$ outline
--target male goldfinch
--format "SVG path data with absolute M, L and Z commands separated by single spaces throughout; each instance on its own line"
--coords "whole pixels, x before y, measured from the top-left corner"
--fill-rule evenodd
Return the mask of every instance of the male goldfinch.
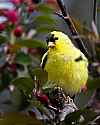
M 47 41 L 48 43 L 48 50 L 44 55 L 42 59 L 41 65 L 44 70 L 47 71 L 48 75 L 48 80 L 52 81 L 58 86 L 64 89 L 66 93 L 72 95 L 77 93 L 80 92 L 81 88 L 85 85 L 88 78 L 88 61 L 84 54 L 77 48 L 75 47 L 71 41 L 68 36 L 63 33 L 59 31 L 55 31 L 51 32 L 49 37 Z

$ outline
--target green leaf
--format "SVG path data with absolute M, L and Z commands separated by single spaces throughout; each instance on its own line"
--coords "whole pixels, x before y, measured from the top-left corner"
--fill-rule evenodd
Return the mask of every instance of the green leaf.
M 85 93 L 82 92 L 76 95 L 74 99 L 74 103 L 80 108 L 81 108 L 87 105 L 90 99 L 93 94 L 94 90 L 88 89 L 89 90 Z
M 34 84 L 31 78 L 27 77 L 22 77 L 14 79 L 11 83 L 15 85 L 16 87 L 17 85 L 17 88 L 21 90 L 28 95 L 29 93 L 30 95 L 33 89 L 34 85 Z
M 36 118 L 28 116 L 24 114 L 16 112 L 12 112 L 10 113 L 6 113 L 1 117 L 0 118 L 0 125 L 43 125 L 42 122 L 42 121 L 36 119 Z
M 16 57 L 16 62 L 18 62 L 20 64 L 26 64 L 27 65 L 31 63 L 31 61 L 32 61 L 30 56 L 29 55 L 22 52 L 21 52 L 17 54 Z
M 56 21 L 55 20 L 52 16 L 48 15 L 50 16 L 46 15 L 40 15 L 42 16 L 37 16 L 34 20 L 34 22 L 40 25 L 41 24 L 50 24 L 48 25 L 52 24 L 50 25 L 55 24 L 56 24 Z
M 41 81 L 43 83 L 47 81 L 47 72 L 40 68 L 36 68 L 32 70 L 32 72 L 34 75 L 35 77 L 36 75 L 36 79 Z
M 47 46 L 46 42 L 37 40 L 35 39 L 21 39 L 17 41 L 18 44 L 25 47 L 32 48 L 36 48 L 40 47 L 43 48 L 47 48 Z
M 7 38 L 5 36 L 1 35 L 0 36 L 0 44 L 1 44 L 7 41 Z
M 44 26 L 35 28 L 37 29 L 37 32 L 47 33 L 52 31 L 55 30 L 56 30 L 54 26 L 53 28 L 52 24 L 51 26 Z
M 65 121 L 66 125 L 70 125 L 68 124 L 73 125 L 71 124 L 75 123 L 75 125 L 87 125 L 90 121 L 94 119 L 93 118 L 97 117 L 96 116 L 96 114 L 93 110 L 86 108 L 82 108 L 84 109 L 81 109 L 77 111 L 73 112 L 66 116 Z M 81 119 L 81 123 L 80 121 Z M 82 119 L 82 117 L 83 117 L 83 118 Z M 83 119 L 84 119 L 84 120 L 83 121 Z M 84 123 L 85 124 L 83 124 L 83 123 Z M 86 123 L 87 123 L 87 124 L 86 124 Z
M 11 74 L 6 68 L 3 72 L 2 70 L 2 74 L 0 74 L 1 75 L 0 82 L 0 91 L 1 91 L 7 87 L 10 83 L 13 78 L 14 78 L 13 74 Z
M 32 109 L 33 107 L 33 106 L 39 110 L 40 112 L 45 113 L 45 111 L 46 107 L 39 101 L 35 98 L 34 98 L 30 101 L 30 105 L 29 108 Z
M 83 112 L 84 117 L 84 121 L 79 124 L 80 125 L 87 125 L 91 122 L 97 117 L 97 113 L 90 109 L 84 109 Z
M 15 88 L 13 92 L 12 91 L 11 96 L 12 108 L 14 108 L 14 111 L 16 111 L 22 108 L 23 104 L 23 96 L 21 91 L 17 88 Z
M 66 116 L 65 121 L 63 121 L 67 124 L 65 125 L 70 125 L 68 124 L 72 125 L 73 121 L 76 125 L 77 122 L 77 125 L 80 118 L 81 113 L 82 115 L 82 111 L 80 110 L 73 112 Z
M 6 26 L 6 31 L 9 33 L 14 29 L 16 25 L 15 25 L 12 23 L 8 23 Z
M 52 14 L 53 13 L 53 9 L 47 5 L 45 4 L 39 4 L 38 7 L 38 11 L 40 11 L 42 13 L 48 14 Z

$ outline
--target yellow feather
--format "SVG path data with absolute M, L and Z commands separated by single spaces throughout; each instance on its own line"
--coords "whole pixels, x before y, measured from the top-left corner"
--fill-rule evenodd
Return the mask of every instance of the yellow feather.
M 68 37 L 68 36 L 61 32 L 55 31 L 54 31 L 50 33 L 53 34 L 54 34 L 55 37 L 58 37 L 58 40 L 55 41 L 55 47 L 51 48 L 52 47 L 49 47 L 48 52 L 48 56 L 46 64 L 44 69 L 48 72 L 48 80 L 54 81 L 56 84 L 57 85 L 63 88 L 66 92 L 67 93 L 72 95 L 75 94 L 80 91 L 81 87 L 85 84 L 88 78 L 88 71 L 87 67 L 88 65 L 88 61 L 87 59 L 82 52 L 73 45 L 71 41 Z M 74 60 L 80 57 L 81 55 L 82 59 L 83 60 L 77 61 Z

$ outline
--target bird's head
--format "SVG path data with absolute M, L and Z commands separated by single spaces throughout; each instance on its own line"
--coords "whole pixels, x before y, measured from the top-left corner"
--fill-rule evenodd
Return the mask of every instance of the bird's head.
M 73 46 L 72 42 L 71 41 L 67 35 L 59 31 L 52 31 L 48 36 L 46 42 L 47 40 L 48 48 L 54 48 L 55 46 L 59 48 L 60 45 L 60 47 L 64 46 L 62 47 L 67 46 Z
M 48 36 L 46 42 L 47 40 L 48 48 L 54 48 L 56 45 L 56 40 L 58 40 L 58 36 L 57 38 L 56 35 L 52 33 L 51 32 Z

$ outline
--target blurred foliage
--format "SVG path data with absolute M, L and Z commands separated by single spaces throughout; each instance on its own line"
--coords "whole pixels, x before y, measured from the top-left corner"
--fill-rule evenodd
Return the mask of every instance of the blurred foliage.
M 43 41 L 41 41 L 33 39 L 21 39 L 23 40 L 18 40 L 17 43 L 23 47 L 32 48 L 38 47 L 45 48 L 47 47 L 47 44 Z
M 0 124 L 5 125 L 24 125 L 22 124 L 27 125 L 43 125 L 42 121 L 37 120 L 34 116 L 34 118 L 29 116 L 27 116 L 27 114 L 20 113 L 16 112 L 12 113 L 7 113 L 1 116 L 0 119 Z
M 21 52 L 17 54 L 16 57 L 16 62 L 20 64 L 25 64 L 23 65 L 27 64 L 26 65 L 30 64 L 32 60 L 30 56 L 27 54 Z
M 66 125 L 70 124 L 70 125 L 74 124 L 75 125 L 88 125 L 89 122 L 95 118 L 96 118 L 97 114 L 93 111 L 89 109 L 85 108 L 84 109 L 80 109 L 80 110 L 69 114 L 65 119 L 65 121 Z M 81 119 L 81 124 L 80 122 Z M 85 122 L 84 120 L 85 118 Z
M 32 90 L 33 90 L 34 84 L 31 78 L 23 77 L 22 78 L 18 78 L 14 79 L 11 83 L 16 86 L 25 93 L 27 94 L 25 95 L 31 94 Z

